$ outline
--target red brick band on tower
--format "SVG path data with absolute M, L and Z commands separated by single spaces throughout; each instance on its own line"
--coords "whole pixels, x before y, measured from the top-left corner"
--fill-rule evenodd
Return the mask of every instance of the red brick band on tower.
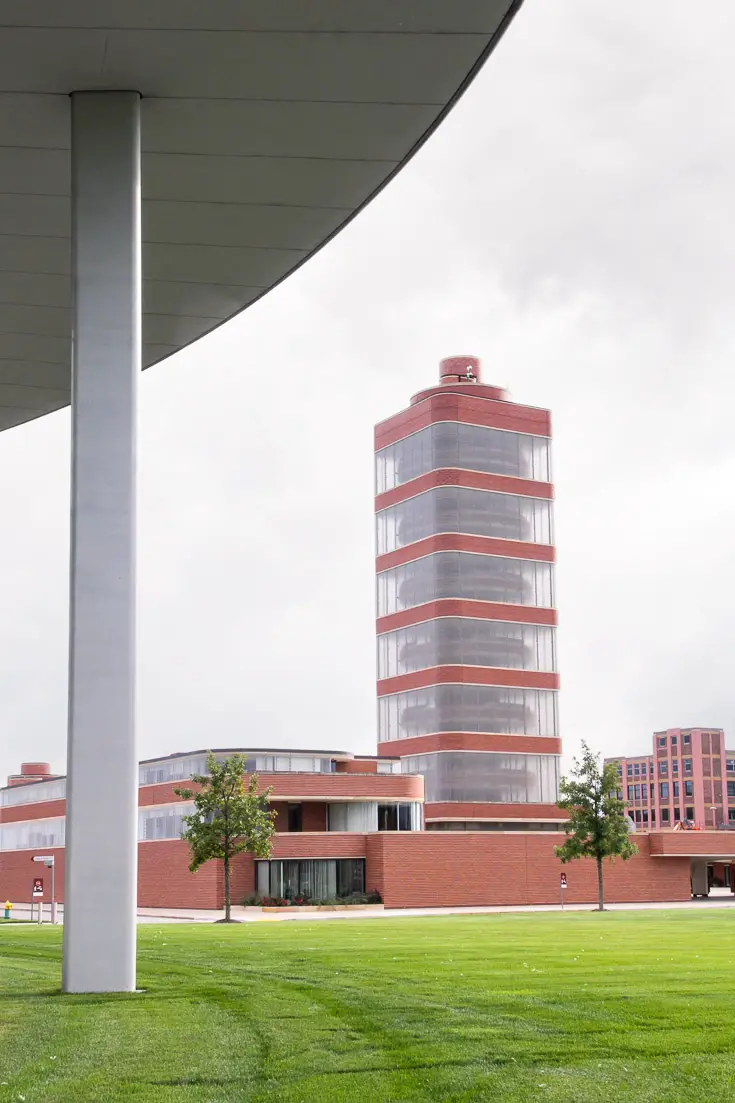
M 558 731 L 551 476 L 549 411 L 513 404 L 503 389 L 481 383 L 481 363 L 475 356 L 453 356 L 440 361 L 439 384 L 415 394 L 409 407 L 375 427 L 379 754 L 401 755 L 404 770 L 425 775 L 427 829 L 552 829 L 562 815 L 555 805 L 561 744 Z

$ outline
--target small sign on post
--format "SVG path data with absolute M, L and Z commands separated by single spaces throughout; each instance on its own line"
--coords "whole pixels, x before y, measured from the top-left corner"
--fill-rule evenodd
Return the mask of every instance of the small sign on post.
M 42 920 L 42 909 L 43 887 L 43 878 L 34 877 L 32 887 L 32 902 L 38 899 L 38 908 L 39 912 L 38 917 L 38 923 L 41 924 Z M 31 913 L 31 920 L 33 919 L 33 915 Z
M 567 887 L 567 878 L 565 872 L 561 872 L 560 877 L 560 899 L 562 911 L 564 906 L 564 891 Z

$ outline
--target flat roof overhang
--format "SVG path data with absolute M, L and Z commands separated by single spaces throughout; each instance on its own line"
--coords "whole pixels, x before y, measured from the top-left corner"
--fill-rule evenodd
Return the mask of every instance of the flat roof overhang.
M 722 861 L 729 862 L 735 859 L 735 831 L 730 832 L 717 830 L 705 831 L 671 831 L 665 832 L 651 832 L 647 834 L 650 840 L 650 853 L 652 857 L 673 858 L 689 858 L 710 861 Z
M 485 62 L 523 0 L 323 0 L 312 6 L 296 0 L 115 0 L 0 0 L 0 431 L 65 406 L 70 402 L 71 317 L 70 304 L 70 93 L 82 90 L 134 90 L 142 95 L 143 367 L 154 365 L 210 331 L 263 296 L 330 240 L 408 161 L 450 109 Z

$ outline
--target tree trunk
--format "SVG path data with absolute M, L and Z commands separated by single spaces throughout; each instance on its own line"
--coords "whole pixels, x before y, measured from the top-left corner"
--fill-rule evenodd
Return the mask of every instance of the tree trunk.
M 225 853 L 224 862 L 224 879 L 225 901 L 225 921 L 229 922 L 231 918 L 230 880 L 230 871 L 229 854 Z
M 603 866 L 601 858 L 597 858 L 598 888 L 598 910 L 603 912 L 604 908 L 603 881 Z

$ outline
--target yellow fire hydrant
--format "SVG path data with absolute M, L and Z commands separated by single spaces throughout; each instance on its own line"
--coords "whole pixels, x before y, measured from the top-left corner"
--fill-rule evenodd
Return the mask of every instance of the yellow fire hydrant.
M 4 919 L 11 919 L 11 911 L 14 905 L 7 899 L 4 906 Z

